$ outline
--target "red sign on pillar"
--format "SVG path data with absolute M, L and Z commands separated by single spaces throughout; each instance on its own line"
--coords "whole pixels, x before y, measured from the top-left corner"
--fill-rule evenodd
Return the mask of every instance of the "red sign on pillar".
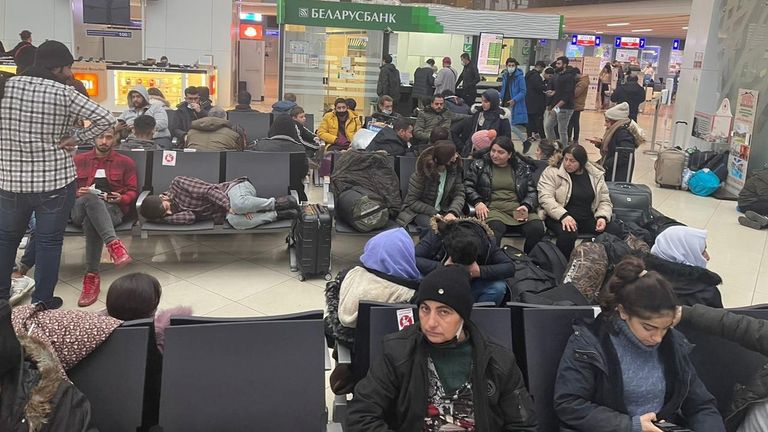
M 247 24 L 241 23 L 239 27 L 239 33 L 240 39 L 255 40 L 263 40 L 263 26 L 259 24 Z

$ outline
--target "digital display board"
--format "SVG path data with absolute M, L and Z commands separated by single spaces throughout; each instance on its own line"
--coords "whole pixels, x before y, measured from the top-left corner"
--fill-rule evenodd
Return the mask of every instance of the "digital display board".
M 502 64 L 503 34 L 487 33 L 480 33 L 479 52 L 477 60 L 478 70 L 480 74 L 489 75 L 497 75 Z

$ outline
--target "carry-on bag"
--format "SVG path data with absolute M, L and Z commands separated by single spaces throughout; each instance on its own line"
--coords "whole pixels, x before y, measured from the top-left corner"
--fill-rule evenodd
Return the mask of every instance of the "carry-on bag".
M 660 187 L 669 188 L 680 188 L 683 183 L 683 172 L 685 167 L 686 153 L 682 150 L 675 148 L 669 148 L 659 153 L 655 165 L 655 181 Z
M 309 204 L 302 207 L 300 217 L 293 223 L 289 241 L 295 248 L 297 263 L 296 269 L 299 273 L 299 280 L 304 281 L 308 276 L 321 275 L 327 280 L 331 281 L 331 248 L 332 218 L 328 207 L 318 204 Z
M 613 204 L 613 214 L 619 219 L 626 222 L 634 222 L 640 226 L 644 226 L 652 220 L 651 208 L 652 206 L 652 193 L 649 187 L 643 184 L 639 184 L 616 182 L 607 182 L 611 201 Z

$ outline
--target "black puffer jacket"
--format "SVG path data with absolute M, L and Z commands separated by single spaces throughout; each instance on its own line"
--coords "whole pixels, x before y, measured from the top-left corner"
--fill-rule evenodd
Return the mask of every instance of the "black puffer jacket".
M 405 142 L 398 136 L 396 131 L 391 127 L 383 127 L 374 137 L 366 149 L 367 152 L 383 151 L 392 156 L 403 156 L 409 151 L 408 142 Z
M 631 183 L 632 175 L 632 171 L 627 175 L 629 167 L 629 157 L 623 152 L 621 153 L 616 168 L 616 179 L 613 178 L 613 171 L 614 163 L 617 153 L 617 148 L 630 149 L 634 151 L 637 147 L 636 137 L 629 131 L 628 127 L 624 126 L 616 130 L 608 146 L 607 152 L 601 164 L 605 170 L 605 181 L 627 181 L 627 177 Z M 634 163 L 631 170 L 634 171 Z
M 476 235 L 484 240 L 479 251 L 477 261 L 480 271 L 480 279 L 491 281 L 505 280 L 515 275 L 515 264 L 496 244 L 493 232 L 486 224 L 475 218 L 460 218 L 448 223 L 452 224 L 460 224 L 472 229 Z M 436 220 L 433 218 L 431 231 L 415 246 L 416 262 L 417 267 L 423 275 L 427 275 L 443 264 L 448 257 L 442 238 L 438 232 Z
M 476 154 L 476 158 L 470 163 L 464 182 L 467 202 L 474 206 L 481 202 L 490 205 L 493 188 L 492 162 L 490 158 L 490 148 Z M 516 191 L 518 200 L 521 204 L 527 206 L 530 211 L 534 211 L 538 206 L 538 197 L 537 186 L 533 179 L 534 166 L 529 165 L 528 161 L 516 154 L 510 161 L 509 167 L 515 174 Z
M 758 319 L 745 315 L 735 314 L 726 310 L 711 308 L 697 305 L 692 307 L 683 306 L 682 322 L 696 330 L 730 340 L 752 351 L 768 356 L 768 321 Z M 726 429 L 730 432 L 736 432 L 743 421 L 749 407 L 754 403 L 768 399 L 768 365 L 766 365 L 753 377 L 749 383 L 740 383 L 737 387 L 730 405 L 725 413 Z
M 342 151 L 335 160 L 330 187 L 333 194 L 336 198 L 344 191 L 357 187 L 370 191 L 384 203 L 390 212 L 390 217 L 394 217 L 399 213 L 402 203 L 398 178 L 394 170 L 390 157 L 379 153 L 370 153 L 353 150 Z
M 410 432 L 422 429 L 427 412 L 428 400 L 427 356 L 428 342 L 416 324 L 405 330 L 385 337 L 383 343 L 383 356 L 370 370 L 367 376 L 355 388 L 354 397 L 348 407 L 347 430 L 351 432 L 380 432 L 395 431 Z M 531 398 L 526 389 L 519 369 L 512 352 L 486 339 L 474 323 L 469 320 L 463 325 L 469 334 L 472 347 L 473 367 L 470 379 L 473 390 L 473 403 L 477 431 L 507 431 L 530 432 L 536 431 L 536 421 Z
M 399 72 L 394 64 L 388 63 L 380 67 L 380 72 L 377 85 L 377 96 L 390 95 L 396 102 L 399 98 L 400 94 L 400 85 L 401 85 Z
M 701 304 L 716 308 L 723 308 L 722 300 L 718 285 L 722 284 L 722 280 L 719 275 L 705 268 L 672 262 L 650 254 L 642 256 L 648 271 L 655 271 L 661 274 L 666 280 L 670 282 L 678 298 L 683 305 L 690 305 Z

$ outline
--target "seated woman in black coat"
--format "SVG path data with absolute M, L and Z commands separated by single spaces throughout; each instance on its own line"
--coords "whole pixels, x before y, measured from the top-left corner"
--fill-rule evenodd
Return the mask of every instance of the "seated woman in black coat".
M 474 159 L 470 164 L 464 181 L 466 201 L 475 207 L 476 216 L 480 221 L 485 221 L 493 231 L 498 246 L 505 232 L 515 232 L 522 233 L 526 239 L 524 249 L 528 254 L 546 233 L 544 224 L 538 214 L 538 194 L 533 177 L 534 166 L 529 165 L 530 160 L 525 160 L 517 154 L 510 137 L 497 137 L 488 149 L 476 154 Z
M 497 137 L 505 136 L 511 138 L 511 129 L 509 115 L 509 111 L 505 108 L 500 107 L 500 96 L 498 91 L 494 89 L 488 89 L 481 95 L 481 103 L 472 106 L 472 116 L 452 125 L 452 133 L 458 139 L 454 139 L 463 157 L 469 155 L 472 149 L 472 135 L 479 130 L 495 130 Z
M 457 264 L 436 269 L 421 282 L 417 296 L 419 322 L 402 331 L 384 337 L 382 357 L 372 366 L 367 375 L 355 388 L 354 397 L 349 403 L 346 430 L 352 432 L 385 431 L 507 431 L 532 432 L 537 430 L 532 401 L 524 385 L 521 373 L 510 350 L 488 340 L 471 320 L 473 302 L 467 269 Z
M 653 422 L 664 421 L 687 427 L 696 432 L 724 432 L 725 428 L 715 400 L 698 377 L 689 357 L 692 346 L 681 333 L 672 328 L 678 302 L 670 284 L 655 271 L 648 272 L 639 258 L 627 257 L 617 265 L 613 275 L 600 294 L 601 313 L 592 323 L 578 322 L 563 354 L 556 379 L 554 395 L 554 407 L 561 424 L 561 431 L 598 432 L 662 432 Z

